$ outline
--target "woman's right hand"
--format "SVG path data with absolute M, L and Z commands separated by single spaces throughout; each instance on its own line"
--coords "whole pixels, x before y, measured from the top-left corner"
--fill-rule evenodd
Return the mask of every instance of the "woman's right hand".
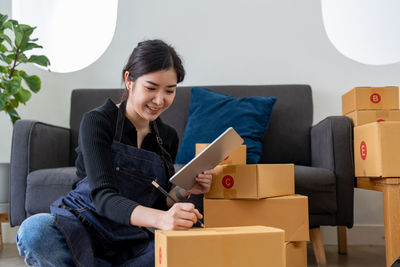
M 163 212 L 160 216 L 157 224 L 157 228 L 163 230 L 186 230 L 192 227 L 197 221 L 197 219 L 202 219 L 203 216 L 200 213 L 194 206 L 192 203 L 176 203 L 167 211 Z

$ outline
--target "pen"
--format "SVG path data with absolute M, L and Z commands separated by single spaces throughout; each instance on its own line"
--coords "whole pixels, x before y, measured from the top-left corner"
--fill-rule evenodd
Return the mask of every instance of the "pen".
M 177 203 L 177 200 L 174 198 L 166 191 L 155 181 L 152 181 L 153 186 L 155 187 L 162 193 L 167 197 L 173 201 L 175 203 Z M 203 223 L 199 218 L 197 221 L 200 225 L 201 227 L 205 228 L 204 224 Z

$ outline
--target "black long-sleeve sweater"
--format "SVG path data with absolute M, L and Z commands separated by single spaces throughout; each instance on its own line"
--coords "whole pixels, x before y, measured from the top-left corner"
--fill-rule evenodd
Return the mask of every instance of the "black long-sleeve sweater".
M 94 205 L 99 214 L 119 223 L 129 225 L 130 223 L 130 216 L 135 207 L 140 204 L 119 194 L 114 185 L 115 174 L 112 164 L 112 156 L 111 147 L 114 137 L 118 111 L 118 107 L 109 98 L 103 105 L 86 113 L 83 117 L 80 127 L 77 152 L 78 156 L 76 162 L 77 172 L 77 176 L 81 179 L 87 176 Z M 174 162 L 179 142 L 176 130 L 165 124 L 158 118 L 156 121 L 161 139 L 162 138 L 164 147 L 170 154 Z M 137 134 L 136 129 L 130 121 L 126 118 L 121 142 L 125 144 L 137 147 Z M 149 133 L 144 139 L 140 148 L 157 153 L 158 153 L 158 145 L 154 133 Z M 155 206 L 161 208 L 165 207 L 165 198 L 160 198 Z

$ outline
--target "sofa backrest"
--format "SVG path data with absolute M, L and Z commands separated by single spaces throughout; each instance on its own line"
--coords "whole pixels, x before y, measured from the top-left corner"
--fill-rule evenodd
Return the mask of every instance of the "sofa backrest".
M 278 99 L 273 109 L 268 129 L 263 142 L 263 150 L 260 163 L 293 163 L 308 166 L 310 165 L 310 128 L 312 124 L 313 116 L 313 108 L 311 87 L 308 85 L 236 85 L 234 86 L 201 86 L 204 88 L 236 97 L 259 96 L 274 96 Z M 74 150 L 77 145 L 77 138 L 79 130 L 79 124 L 84 113 L 104 103 L 105 99 L 109 97 L 117 103 L 121 96 L 121 89 L 77 89 L 72 92 L 71 101 L 70 126 L 72 131 L 71 150 L 71 164 L 73 165 L 76 156 Z M 174 102 L 171 106 L 161 117 L 163 121 L 172 126 L 177 130 L 181 142 L 187 121 L 192 87 L 178 87 Z
M 70 142 L 71 145 L 70 150 L 70 165 L 73 166 L 75 165 L 76 154 L 75 149 L 78 145 L 78 141 L 79 127 L 84 113 L 104 104 L 107 98 L 111 98 L 116 104 L 120 101 L 123 91 L 120 89 L 74 89 L 71 95 L 70 118 L 71 139 Z

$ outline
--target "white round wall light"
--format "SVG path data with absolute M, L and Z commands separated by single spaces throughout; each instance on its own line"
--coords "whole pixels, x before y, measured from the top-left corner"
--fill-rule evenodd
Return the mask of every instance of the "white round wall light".
M 50 70 L 54 72 L 59 72 L 63 73 L 76 71 L 85 68 L 97 60 L 105 51 L 111 42 L 116 28 L 118 0 L 113 0 L 12 0 L 12 18 L 21 23 L 37 27 L 33 33 L 32 38 L 39 38 L 37 43 L 43 46 L 43 49 L 33 50 L 31 54 L 42 54 L 47 56 L 51 63 Z
M 400 18 L 399 14 L 400 8 L 400 1 L 396 0 L 321 0 L 322 13 L 323 21 L 327 35 L 334 46 L 345 56 L 358 62 L 371 65 L 383 65 L 396 63 L 400 61 Z

